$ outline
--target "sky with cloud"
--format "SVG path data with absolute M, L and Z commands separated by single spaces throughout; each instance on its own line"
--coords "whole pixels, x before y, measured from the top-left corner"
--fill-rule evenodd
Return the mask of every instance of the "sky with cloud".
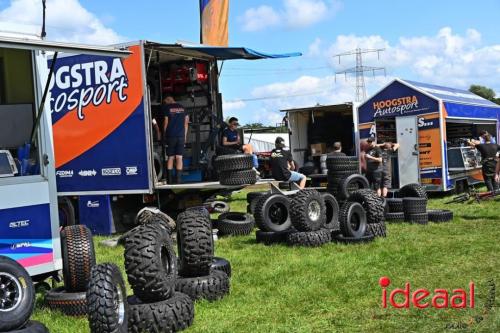
M 396 0 L 272 0 L 256 1 L 230 1 L 230 45 L 243 46 L 270 53 L 303 52 L 303 57 L 255 61 L 231 61 L 224 64 L 220 81 L 226 115 L 237 115 L 242 123 L 260 122 L 274 124 L 282 119 L 281 109 L 353 101 L 355 93 L 355 81 L 353 77 L 335 76 L 335 72 L 353 66 L 355 57 L 346 57 L 339 60 L 333 55 L 357 48 L 385 48 L 379 59 L 376 54 L 368 54 L 363 59 L 365 65 L 387 68 L 385 77 L 381 71 L 374 76 L 367 72 L 366 81 L 368 96 L 395 77 L 398 77 L 466 89 L 470 84 L 480 84 L 492 87 L 500 96 L 500 24 L 498 20 L 500 0 L 467 1 L 441 0 L 400 1 Z M 87 43 L 108 44 L 143 39 L 169 43 L 179 41 L 197 42 L 199 30 L 198 1 L 135 1 L 47 0 L 47 39 Z M 20 31 L 39 35 L 41 19 L 41 0 L 0 0 L 0 32 Z

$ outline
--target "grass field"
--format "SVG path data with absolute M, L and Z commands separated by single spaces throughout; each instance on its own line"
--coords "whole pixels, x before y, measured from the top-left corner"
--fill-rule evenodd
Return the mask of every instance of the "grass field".
M 292 248 L 282 245 L 266 246 L 255 243 L 255 235 L 220 239 L 216 244 L 216 255 L 227 258 L 232 265 L 231 295 L 215 303 L 197 302 L 194 325 L 185 332 L 441 332 L 500 332 L 499 296 L 490 310 L 486 305 L 488 299 L 492 301 L 491 281 L 500 284 L 500 200 L 476 204 L 455 204 L 444 206 L 445 199 L 434 199 L 429 202 L 432 208 L 448 208 L 454 210 L 455 218 L 451 223 L 425 225 L 388 224 L 388 237 L 368 244 L 350 245 L 328 244 L 320 248 Z M 421 287 L 431 290 L 442 288 L 449 290 L 467 287 L 470 280 L 476 283 L 476 305 L 474 309 L 382 309 L 381 304 L 381 287 L 377 284 L 380 276 L 389 276 L 392 282 L 390 289 L 403 286 L 406 281 L 411 282 L 412 291 Z M 33 319 L 43 321 L 54 333 L 67 333 L 88 332 L 88 324 L 85 318 L 69 318 L 43 308 L 40 301 Z M 123 268 L 123 247 L 108 248 L 98 245 L 102 237 L 95 237 L 99 262 L 115 262 Z M 231 206 L 233 211 L 245 211 L 247 195 L 243 192 L 233 195 Z

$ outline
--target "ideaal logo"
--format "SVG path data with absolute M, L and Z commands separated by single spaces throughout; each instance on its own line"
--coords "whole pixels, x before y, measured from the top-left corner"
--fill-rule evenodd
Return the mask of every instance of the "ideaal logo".
M 110 62 L 102 60 L 91 62 L 73 64 L 72 66 L 64 65 L 56 69 L 54 78 L 51 82 L 50 90 L 53 90 L 54 86 L 62 91 L 50 98 L 51 108 L 51 112 L 55 113 L 71 111 L 76 109 L 78 119 L 83 120 L 85 116 L 82 110 L 91 103 L 96 107 L 104 102 L 110 104 L 115 93 L 121 102 L 126 101 L 127 97 L 125 90 L 128 86 L 127 77 L 121 61 L 117 57 Z

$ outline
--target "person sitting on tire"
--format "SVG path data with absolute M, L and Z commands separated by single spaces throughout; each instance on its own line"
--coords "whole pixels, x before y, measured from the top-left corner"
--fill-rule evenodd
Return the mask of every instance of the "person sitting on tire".
M 272 175 L 275 180 L 282 181 L 296 182 L 302 190 L 305 186 L 306 182 L 306 176 L 300 173 L 290 170 L 294 168 L 294 164 L 290 150 L 285 148 L 285 140 L 281 137 L 277 137 L 275 141 L 276 148 L 272 150 L 270 160 Z
M 382 150 L 376 143 L 374 138 L 368 138 L 366 142 L 370 145 L 369 150 L 365 153 L 366 163 L 366 176 L 369 181 L 371 188 L 376 191 L 379 196 L 383 195 L 382 194 L 382 161 L 383 163 L 382 154 Z
M 391 142 L 387 142 L 382 145 L 382 196 L 387 198 L 388 189 L 392 187 L 392 166 L 391 155 L 399 148 L 399 144 L 395 143 L 395 144 L 389 143 Z
M 174 158 L 177 172 L 176 175 L 176 183 L 180 184 L 183 167 L 183 155 L 188 128 L 189 120 L 189 116 L 182 105 L 176 103 L 172 96 L 167 96 L 164 100 L 164 105 L 161 107 L 164 115 L 164 124 L 163 128 L 165 141 L 168 147 L 167 150 L 168 162 L 167 160 L 168 182 L 170 184 L 174 183 L 173 176 Z
M 245 154 L 253 155 L 254 170 L 255 170 L 259 176 L 257 169 L 259 166 L 257 157 L 254 153 L 253 146 L 250 144 L 242 144 L 238 129 L 239 124 L 237 118 L 231 117 L 228 122 L 228 127 L 223 131 L 222 146 L 233 149 L 235 154 L 241 152 Z

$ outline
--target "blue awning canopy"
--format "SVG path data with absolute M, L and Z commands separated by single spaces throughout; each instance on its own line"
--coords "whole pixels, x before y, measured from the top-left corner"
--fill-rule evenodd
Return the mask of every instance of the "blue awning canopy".
M 269 59 L 284 58 L 301 56 L 302 54 L 299 52 L 279 54 L 272 54 L 260 52 L 244 47 L 218 47 L 198 45 L 194 46 L 179 44 L 162 44 L 150 42 L 145 42 L 145 48 L 169 54 L 173 56 L 189 57 L 196 58 L 216 60 L 227 60 L 244 59 L 248 60 Z

